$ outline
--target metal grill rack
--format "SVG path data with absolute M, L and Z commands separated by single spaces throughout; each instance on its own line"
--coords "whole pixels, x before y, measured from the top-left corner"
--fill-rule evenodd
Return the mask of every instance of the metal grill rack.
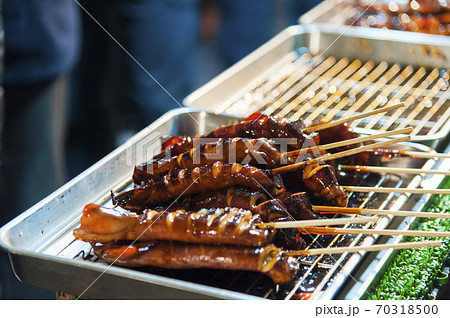
M 368 134 L 409 126 L 413 127 L 412 140 L 426 143 L 431 146 L 436 146 L 438 140 L 446 137 L 450 129 L 450 91 L 449 87 L 450 43 L 446 37 L 398 31 L 323 25 L 308 25 L 288 28 L 259 49 L 194 92 L 184 100 L 185 105 L 222 113 L 244 116 L 254 111 L 262 111 L 267 114 L 301 118 L 308 122 L 320 120 L 328 121 L 369 111 L 378 107 L 404 102 L 406 107 L 350 123 Z
M 442 129 L 450 114 L 449 72 L 444 69 L 407 66 L 354 59 L 329 57 L 317 55 L 304 54 L 300 56 L 289 56 L 292 60 L 286 62 L 282 67 L 254 80 L 243 90 L 247 92 L 219 110 L 229 114 L 247 114 L 253 111 L 263 111 L 267 114 L 285 116 L 296 119 L 301 117 L 307 122 L 336 120 L 343 116 L 350 116 L 403 101 L 407 107 L 350 123 L 354 127 L 361 128 L 371 133 L 413 126 L 414 130 L 412 135 L 431 135 Z

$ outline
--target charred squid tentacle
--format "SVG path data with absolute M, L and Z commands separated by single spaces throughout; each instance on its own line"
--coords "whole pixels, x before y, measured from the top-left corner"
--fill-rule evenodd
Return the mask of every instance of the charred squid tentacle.
M 223 245 L 217 245 L 197 244 L 163 241 L 152 241 L 148 242 L 138 242 L 131 245 L 127 244 L 110 243 L 104 244 L 95 244 L 93 247 L 94 253 L 101 259 L 109 263 L 113 263 L 120 266 L 130 267 L 155 266 L 163 268 L 176 269 L 209 268 L 214 269 L 237 270 L 243 270 L 261 272 L 271 278 L 275 284 L 281 284 L 286 283 L 292 280 L 298 270 L 298 263 L 294 258 L 286 256 L 280 249 L 273 245 L 267 245 L 263 247 L 250 247 Z
M 302 148 L 302 147 L 306 140 L 310 143 L 319 144 L 318 134 L 314 134 L 308 135 L 303 132 L 305 125 L 301 119 L 295 120 L 291 120 L 283 118 L 273 117 L 258 113 L 254 113 L 236 125 L 221 126 L 209 133 L 200 137 L 209 138 L 232 138 L 236 137 L 251 138 L 296 138 L 295 148 Z
M 162 177 L 157 180 L 151 180 L 147 185 L 123 192 L 113 197 L 113 202 L 126 209 L 133 210 L 141 210 L 152 205 L 169 200 L 175 199 L 182 195 L 200 193 L 219 188 L 236 185 L 242 185 L 257 190 L 261 190 L 275 196 L 283 193 L 285 189 L 280 179 L 275 176 L 271 176 L 265 171 L 249 165 L 233 164 L 226 164 L 218 161 L 209 166 L 198 167 L 193 169 L 182 169 Z
M 146 184 L 148 181 L 157 179 L 159 175 L 170 173 L 178 169 L 191 169 L 206 165 L 210 165 L 219 160 L 225 163 L 246 163 L 270 168 L 278 166 L 283 163 L 288 163 L 289 159 L 282 154 L 274 147 L 270 141 L 264 138 L 256 139 L 232 138 L 218 141 L 214 143 L 203 144 L 198 147 L 192 148 L 187 151 L 170 158 L 166 158 L 136 166 L 133 175 L 133 182 L 138 185 Z
M 193 210 L 199 210 L 203 208 L 220 208 L 231 207 L 240 208 L 253 211 L 254 207 L 267 200 L 267 195 L 257 190 L 238 186 L 240 187 L 230 187 L 227 189 L 219 189 L 196 195 L 191 200 L 191 204 L 190 208 Z
M 216 243 L 255 246 L 262 246 L 271 242 L 276 231 L 272 229 L 263 229 L 256 225 L 262 222 L 260 215 L 253 215 L 251 211 L 236 208 L 214 209 L 204 209 L 197 212 L 178 211 L 170 212 L 159 212 L 152 210 L 147 210 L 141 215 L 132 212 L 115 209 L 107 208 L 94 204 L 89 204 L 84 209 L 80 227 L 74 230 L 75 239 L 91 242 L 106 242 L 116 240 L 146 241 L 151 240 L 167 240 L 198 243 Z

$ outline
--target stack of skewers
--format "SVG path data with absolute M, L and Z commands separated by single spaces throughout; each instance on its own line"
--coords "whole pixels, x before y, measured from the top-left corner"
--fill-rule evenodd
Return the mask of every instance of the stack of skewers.
M 356 247 L 306 249 L 306 243 L 314 234 L 367 234 L 448 237 L 450 233 L 444 232 L 381 230 L 331 227 L 356 223 L 376 223 L 379 215 L 391 215 L 450 218 L 448 214 L 347 208 L 349 191 L 421 192 L 428 193 L 426 189 L 395 189 L 343 186 L 339 184 L 341 173 L 374 171 L 383 168 L 367 166 L 371 150 L 376 149 L 378 153 L 386 153 L 381 148 L 409 139 L 410 128 L 400 129 L 371 136 L 360 137 L 348 128 L 347 122 L 402 107 L 402 103 L 330 123 L 316 123 L 308 127 L 300 120 L 294 121 L 255 113 L 235 125 L 219 127 L 210 133 L 196 138 L 173 136 L 163 144 L 162 152 L 149 162 L 135 167 L 133 175 L 134 189 L 112 194 L 113 209 L 89 203 L 84 209 L 80 227 L 74 231 L 75 238 L 91 243 L 95 254 L 108 263 L 129 267 L 152 266 L 175 269 L 204 268 L 243 270 L 262 272 L 271 278 L 275 284 L 287 283 L 293 279 L 299 266 L 298 257 L 302 255 L 328 254 L 361 251 L 438 246 L 440 242 L 432 241 Z M 392 137 L 399 134 L 406 136 L 375 142 L 379 138 Z M 327 218 L 331 215 L 357 215 L 353 218 L 343 217 Z M 405 168 L 404 173 L 428 173 Z M 408 153 L 392 153 L 391 155 L 414 156 Z

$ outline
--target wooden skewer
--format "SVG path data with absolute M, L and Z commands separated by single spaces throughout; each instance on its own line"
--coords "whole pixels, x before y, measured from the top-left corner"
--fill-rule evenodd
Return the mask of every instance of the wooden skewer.
M 411 168 L 387 167 L 371 166 L 347 165 L 339 165 L 340 169 L 345 170 L 354 170 L 362 172 L 370 172 L 391 173 L 395 173 L 418 174 L 440 174 L 450 176 L 450 171 L 428 170 L 419 169 Z
M 375 143 L 371 145 L 363 146 L 357 148 L 351 149 L 336 153 L 332 154 L 327 154 L 314 159 L 280 167 L 272 169 L 272 174 L 280 174 L 295 170 L 309 164 L 319 163 L 321 161 L 327 161 L 336 159 L 352 155 L 363 152 L 367 150 L 375 148 L 382 147 L 400 142 L 409 140 L 410 136 L 401 137 L 392 139 L 385 141 Z
M 349 224 L 358 224 L 363 223 L 374 222 L 378 221 L 379 217 L 359 217 L 357 218 L 343 218 L 325 219 L 311 220 L 293 221 L 271 222 L 256 224 L 260 227 L 287 228 L 300 228 L 314 226 L 342 225 Z
M 344 207 L 324 206 L 313 206 L 313 210 L 317 212 L 323 213 L 342 214 L 356 214 L 360 215 L 362 214 L 385 215 L 403 216 L 406 217 L 410 216 L 414 217 L 431 218 L 435 218 L 450 219 L 450 213 L 442 213 L 422 212 L 406 211 L 402 211 L 396 210 L 398 211 L 384 210 L 375 209 L 353 208 Z
M 450 158 L 450 154 L 442 153 L 431 153 L 425 152 L 405 151 L 393 151 L 392 153 L 393 155 L 397 154 L 401 156 L 406 156 L 412 158 L 435 159 L 446 159 Z M 373 151 L 375 152 L 379 152 L 381 154 L 386 154 L 381 150 L 374 149 Z M 391 153 L 386 153 L 387 156 Z
M 355 138 L 323 145 L 319 145 L 303 149 L 297 149 L 283 154 L 289 157 L 297 155 L 304 154 L 316 149 L 326 150 L 341 147 L 373 140 L 378 138 L 382 138 L 391 136 L 399 134 L 410 134 L 414 128 L 408 126 L 407 128 L 399 129 L 373 135 Z
M 347 190 L 347 191 L 356 192 L 368 192 L 387 193 L 392 192 L 397 193 L 401 193 L 424 194 L 450 194 L 450 189 L 419 189 L 397 188 L 391 188 L 387 187 L 387 188 L 382 187 L 380 188 L 372 187 L 350 186 L 340 186 L 343 188 Z
M 386 112 L 405 106 L 405 103 L 399 103 L 397 104 L 380 108 L 377 109 L 366 113 L 362 113 L 357 115 L 326 123 L 320 125 L 309 127 L 307 127 L 304 131 L 305 133 L 309 133 L 321 130 L 332 127 L 352 121 L 371 116 L 372 115 L 384 112 Z
M 302 233 L 303 232 L 313 234 L 333 235 L 336 234 L 353 234 L 386 235 L 390 236 L 394 235 L 413 236 L 438 237 L 450 237 L 450 232 L 425 231 L 409 230 L 392 230 L 388 229 L 378 230 L 374 229 L 352 228 L 346 228 L 324 227 L 304 227 L 300 229 Z
M 293 251 L 284 252 L 287 256 L 310 255 L 335 254 L 339 254 L 347 252 L 350 253 L 354 252 L 367 251 L 378 251 L 388 249 L 407 249 L 411 248 L 432 247 L 438 247 L 442 245 L 442 241 L 425 241 L 421 242 L 412 242 L 392 244 L 375 244 L 371 246 L 367 246 L 361 247 L 362 246 L 346 247 L 322 248 Z

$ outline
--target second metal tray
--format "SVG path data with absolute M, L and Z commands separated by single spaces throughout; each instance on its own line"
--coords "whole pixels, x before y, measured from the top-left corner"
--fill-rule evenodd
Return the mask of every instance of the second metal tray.
M 322 120 L 334 120 L 402 101 L 408 106 L 403 109 L 352 123 L 353 127 L 361 128 L 372 134 L 382 130 L 389 130 L 406 125 L 414 127 L 411 140 L 425 143 L 435 148 L 438 141 L 447 136 L 450 128 L 450 93 L 448 81 L 450 65 L 450 39 L 443 36 L 388 30 L 329 25 L 306 25 L 287 28 L 258 49 L 188 96 L 184 101 L 185 105 L 220 113 L 243 115 L 256 110 L 275 115 L 301 117 L 307 121 Z

